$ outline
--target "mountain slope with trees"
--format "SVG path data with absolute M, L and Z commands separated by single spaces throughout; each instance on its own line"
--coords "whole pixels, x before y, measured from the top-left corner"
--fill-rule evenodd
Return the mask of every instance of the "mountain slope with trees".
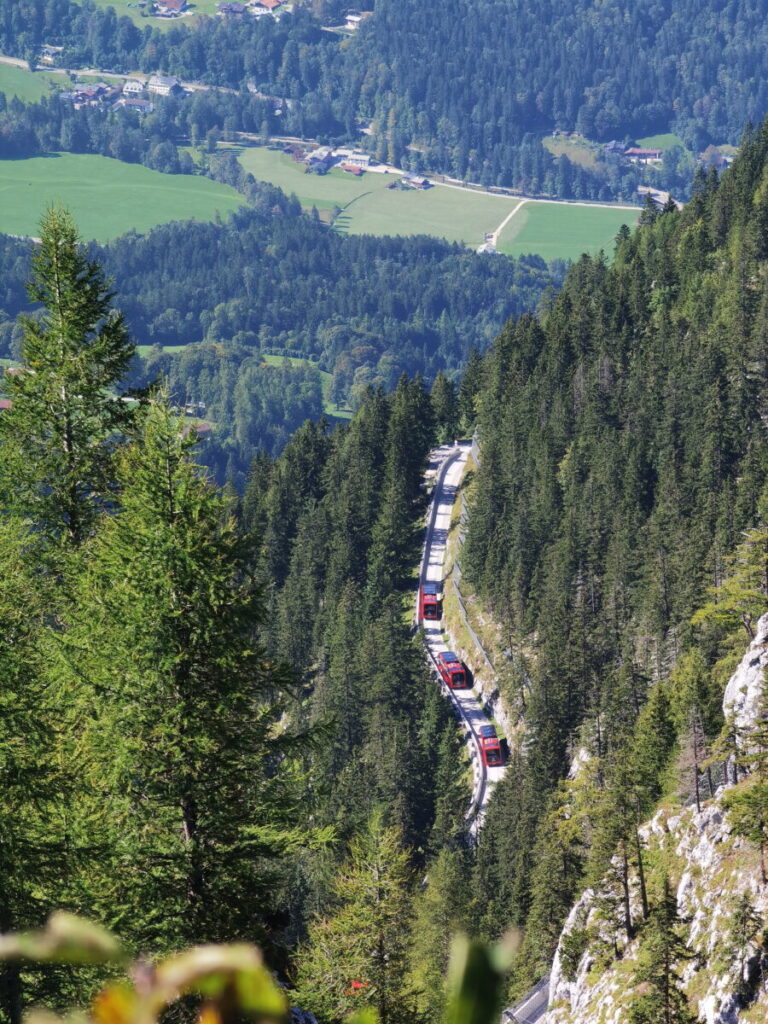
M 694 198 L 683 211 L 646 209 L 639 229 L 620 238 L 613 264 L 583 256 L 545 312 L 507 325 L 484 361 L 482 386 L 477 403 L 483 465 L 477 471 L 463 570 L 515 641 L 510 653 L 523 686 L 516 692 L 526 737 L 494 799 L 478 851 L 477 890 L 485 894 L 484 925 L 494 935 L 510 924 L 527 925 L 517 982 L 546 970 L 565 915 L 579 889 L 603 874 L 617 848 L 625 866 L 642 872 L 643 853 L 637 830 L 669 783 L 670 758 L 695 757 L 695 783 L 706 797 L 718 774 L 702 768 L 723 724 L 719 706 L 731 655 L 765 606 L 768 589 L 761 566 L 764 537 L 768 363 L 765 350 L 768 128 L 765 124 L 744 138 L 742 155 L 729 173 L 697 178 Z M 638 924 L 622 906 L 620 867 L 614 913 L 631 934 Z M 565 781 L 571 764 L 588 754 L 595 768 L 587 776 Z

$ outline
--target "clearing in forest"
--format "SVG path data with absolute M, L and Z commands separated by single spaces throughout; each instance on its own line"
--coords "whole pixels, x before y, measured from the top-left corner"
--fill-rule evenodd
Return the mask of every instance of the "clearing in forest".
M 579 206 L 566 203 L 529 201 L 513 196 L 497 195 L 438 184 L 424 191 L 386 187 L 399 179 L 399 175 L 370 172 L 358 178 L 335 168 L 325 175 L 305 173 L 303 165 L 281 152 L 263 147 L 245 147 L 237 150 L 241 164 L 259 180 L 266 181 L 296 195 L 304 208 L 315 206 L 321 212 L 338 205 L 342 211 L 335 222 L 336 229 L 345 234 L 404 235 L 426 234 L 478 248 L 512 214 L 497 242 L 498 251 L 508 254 L 535 253 L 546 259 L 574 259 L 584 251 L 594 253 L 603 248 L 610 255 L 615 235 L 622 223 L 635 224 L 641 210 L 586 204 Z
M 8 101 L 15 96 L 26 102 L 37 102 L 44 96 L 49 94 L 52 87 L 61 89 L 67 86 L 69 82 L 66 76 L 53 74 L 45 72 L 30 72 L 29 70 L 9 65 L 0 64 L 0 92 L 4 93 Z
M 160 224 L 176 220 L 214 220 L 217 214 L 225 217 L 243 204 L 242 197 L 230 187 L 200 176 L 163 174 L 137 164 L 129 164 L 97 155 L 54 153 L 42 157 L 0 161 L 0 233 L 36 237 L 41 216 L 48 205 L 62 204 L 70 210 L 84 238 L 105 241 L 131 230 L 142 233 Z
M 612 256 L 616 234 L 624 223 L 634 228 L 638 220 L 641 210 L 551 202 L 527 201 L 504 227 L 497 244 L 499 251 L 512 256 L 534 253 L 546 259 L 577 259 L 584 251 L 593 254 L 602 249 L 608 257 Z

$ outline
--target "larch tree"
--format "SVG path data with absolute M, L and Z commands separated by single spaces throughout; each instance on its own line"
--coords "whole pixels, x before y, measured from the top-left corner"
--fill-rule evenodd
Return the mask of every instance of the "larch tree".
M 71 569 L 73 600 L 64 632 L 51 635 L 51 659 L 59 687 L 68 694 L 72 731 L 78 730 L 77 752 L 90 787 L 90 802 L 82 801 L 83 816 L 100 807 L 99 842 L 106 853 L 82 875 L 83 897 L 106 923 L 116 924 L 137 947 L 163 951 L 189 942 L 255 939 L 270 943 L 269 918 L 279 900 L 281 856 L 302 842 L 295 806 L 291 762 L 281 747 L 282 718 L 290 673 L 269 662 L 255 635 L 263 609 L 247 539 L 239 537 L 224 498 L 211 488 L 190 458 L 194 441 L 160 400 L 147 407 L 138 439 L 120 452 L 115 470 L 122 497 L 119 514 L 104 518 L 99 531 L 81 550 Z
M 22 364 L 18 372 L 5 377 L 3 388 L 12 405 L 0 419 L 0 499 L 6 509 L 13 509 L 35 524 L 36 530 L 53 543 L 77 548 L 92 531 L 98 513 L 113 492 L 113 458 L 117 439 L 131 426 L 132 411 L 115 390 L 127 369 L 134 351 L 122 315 L 111 308 L 113 295 L 99 265 L 87 259 L 71 216 L 64 209 L 49 209 L 42 220 L 40 242 L 34 251 L 28 292 L 30 300 L 42 306 L 41 314 L 23 317 Z
M 412 1021 L 414 1016 L 414 995 L 408 984 L 408 958 L 410 939 L 411 898 L 409 892 L 408 854 L 402 846 L 398 830 L 384 826 L 381 812 L 375 812 L 365 829 L 352 841 L 349 858 L 336 876 L 332 887 L 335 905 L 327 915 L 310 924 L 308 940 L 298 959 L 298 1003 L 311 1011 L 325 1024 L 343 1020 L 354 1010 L 370 1007 L 376 1010 L 381 1024 L 398 1024 Z

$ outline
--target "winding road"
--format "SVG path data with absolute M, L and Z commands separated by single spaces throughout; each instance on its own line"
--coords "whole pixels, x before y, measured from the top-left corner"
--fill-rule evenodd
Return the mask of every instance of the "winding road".
M 493 786 L 505 773 L 504 765 L 489 767 L 484 764 L 480 751 L 479 731 L 481 726 L 493 724 L 474 688 L 453 690 L 447 687 L 440 676 L 435 660 L 438 652 L 455 647 L 447 632 L 443 619 L 422 622 L 430 663 L 442 690 L 452 700 L 466 739 L 473 777 L 471 804 L 467 816 L 469 834 L 475 839 L 482 825 L 487 805 Z M 445 574 L 445 558 L 454 502 L 471 446 L 470 441 L 455 445 L 445 445 L 431 453 L 428 475 L 436 475 L 435 486 L 429 514 L 419 582 L 435 582 L 442 586 Z
M 422 622 L 429 660 L 436 679 L 442 690 L 453 702 L 467 741 L 473 776 L 471 804 L 466 817 L 469 834 L 475 841 L 483 824 L 488 801 L 493 787 L 504 774 L 505 767 L 485 767 L 480 753 L 479 728 L 492 723 L 474 689 L 452 690 L 445 685 L 437 669 L 436 656 L 439 651 L 456 646 L 442 620 Z M 419 583 L 434 582 L 442 586 L 445 576 L 445 558 L 454 504 L 471 446 L 470 442 L 445 445 L 431 452 L 426 479 L 436 481 L 428 516 Z M 503 1010 L 500 1024 L 541 1024 L 548 1006 L 549 980 L 547 975 L 517 1005 Z M 418 621 L 418 594 L 416 613 Z

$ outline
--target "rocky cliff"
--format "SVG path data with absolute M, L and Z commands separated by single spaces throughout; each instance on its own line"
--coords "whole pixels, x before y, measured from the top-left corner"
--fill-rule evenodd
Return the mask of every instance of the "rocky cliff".
M 729 787 L 722 787 L 698 814 L 695 807 L 662 807 L 640 831 L 645 856 L 647 881 L 650 890 L 662 874 L 673 883 L 677 907 L 677 931 L 687 950 L 676 958 L 675 970 L 694 1017 L 707 1024 L 744 1024 L 768 1021 L 768 887 L 762 880 L 756 846 L 734 833 L 724 803 Z M 631 939 L 614 925 L 615 915 L 605 914 L 607 892 L 589 888 L 572 909 L 562 933 L 552 971 L 547 1024 L 629 1024 L 632 1005 L 642 993 L 638 967 L 642 955 L 643 931 Z M 755 637 L 725 690 L 724 709 L 744 733 L 758 715 L 768 657 L 768 614 L 759 619 Z M 635 869 L 631 881 L 633 918 L 640 919 L 641 898 L 640 881 Z

